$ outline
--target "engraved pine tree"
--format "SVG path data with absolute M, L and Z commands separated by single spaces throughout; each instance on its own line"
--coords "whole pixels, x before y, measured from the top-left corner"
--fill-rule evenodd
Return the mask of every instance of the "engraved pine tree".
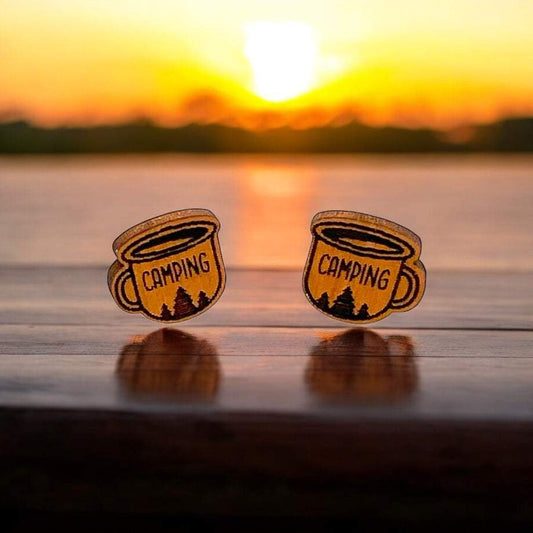
M 200 291 L 198 298 L 197 308 L 198 310 L 203 309 L 208 306 L 211 300 L 207 297 L 207 295 L 204 291 Z
M 362 304 L 356 317 L 361 320 L 365 320 L 370 318 L 369 309 L 368 311 L 368 306 L 365 302 L 364 304 Z
M 321 309 L 325 311 L 328 311 L 330 306 L 329 299 L 327 292 L 324 292 L 317 301 L 317 306 Z
M 162 306 L 160 315 L 161 319 L 166 320 L 171 320 L 174 318 L 171 311 L 170 310 L 166 303 L 165 302 Z
M 351 287 L 346 287 L 341 294 L 337 297 L 332 306 L 330 310 L 333 315 L 340 317 L 349 318 L 353 318 L 355 306 L 354 299 Z
M 183 287 L 179 287 L 175 296 L 173 311 L 174 309 L 174 318 L 179 318 L 187 316 L 192 314 L 196 311 L 196 307 L 194 306 L 192 298 L 189 294 Z

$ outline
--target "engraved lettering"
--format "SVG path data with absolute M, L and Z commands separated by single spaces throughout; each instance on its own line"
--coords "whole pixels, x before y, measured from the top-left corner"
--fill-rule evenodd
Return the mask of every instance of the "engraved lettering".
M 331 256 L 328 254 L 323 254 L 319 261 L 318 268 L 318 272 L 321 274 L 327 274 L 327 270 L 326 269 L 322 270 L 322 264 L 325 259 L 326 261 L 326 257 L 329 260 Z
M 335 256 L 334 255 L 331 259 L 329 269 L 328 267 L 327 275 L 331 275 L 335 276 L 339 263 L 339 258 Z
M 355 261 L 354 264 L 352 272 L 350 278 L 350 282 L 357 278 L 361 270 L 361 266 L 359 262 Z
M 205 252 L 201 252 L 198 256 L 200 267 L 202 271 L 202 272 L 206 273 L 210 271 L 210 264 L 208 260 L 207 259 L 207 255 Z
M 353 261 L 351 260 L 347 262 L 344 258 L 341 258 L 341 260 L 339 268 L 336 277 L 339 278 L 344 271 L 345 274 L 343 279 L 348 280 Z
M 164 286 L 160 272 L 157 268 L 153 268 L 151 271 L 154 287 L 155 288 Z
M 193 272 L 197 275 L 199 275 L 200 270 L 198 265 L 198 261 L 196 256 L 193 256 L 193 258 L 186 258 L 187 266 L 189 274 L 192 278 Z
M 389 269 L 381 270 L 380 266 L 365 263 L 361 263 L 355 260 L 328 254 L 323 254 L 318 261 L 317 269 L 319 274 L 338 278 L 342 278 L 351 283 L 355 283 L 366 286 L 376 287 L 380 290 L 385 290 L 389 287 L 391 271 Z
M 163 278 L 164 285 L 168 284 L 167 278 L 169 278 L 172 283 L 175 281 L 174 278 L 173 273 L 172 266 L 173 265 L 169 264 L 166 266 L 159 267 Z
M 374 287 L 376 283 L 378 276 L 379 271 L 379 267 L 377 268 L 375 272 L 374 271 L 372 265 L 369 265 L 368 268 L 364 284 L 367 286 L 370 278 L 370 283 L 371 287 Z
M 155 288 L 152 285 L 148 286 L 147 282 L 147 278 L 150 278 L 150 272 L 148 271 L 144 271 L 142 274 L 143 285 L 147 291 L 151 291 Z
M 142 283 L 146 291 L 152 291 L 158 288 L 173 284 L 179 283 L 182 278 L 189 279 L 193 277 L 202 275 L 211 271 L 211 264 L 205 252 L 201 252 L 197 255 L 182 258 L 178 261 L 172 261 L 166 264 L 155 267 L 142 273 Z
M 380 274 L 378 280 L 378 288 L 382 290 L 383 290 L 387 289 L 389 282 L 390 270 L 388 269 L 384 269 Z

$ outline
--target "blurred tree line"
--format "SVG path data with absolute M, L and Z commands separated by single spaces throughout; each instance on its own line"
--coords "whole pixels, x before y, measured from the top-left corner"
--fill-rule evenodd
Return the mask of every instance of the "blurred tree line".
M 4 122 L 0 124 L 0 154 L 55 153 L 59 154 L 74 153 L 176 152 L 211 153 L 245 153 L 249 152 L 280 153 L 343 153 L 366 152 L 400 153 L 425 152 L 529 152 L 533 151 L 533 117 L 507 119 L 487 125 L 468 127 L 449 132 L 444 132 L 428 129 L 411 129 L 395 127 L 371 127 L 355 122 L 339 127 L 325 127 L 297 130 L 285 127 L 260 131 L 253 131 L 217 124 L 198 125 L 194 124 L 173 128 L 160 127 L 147 120 L 140 120 L 126 124 L 85 127 L 60 127 L 51 129 L 39 127 L 25 121 Z

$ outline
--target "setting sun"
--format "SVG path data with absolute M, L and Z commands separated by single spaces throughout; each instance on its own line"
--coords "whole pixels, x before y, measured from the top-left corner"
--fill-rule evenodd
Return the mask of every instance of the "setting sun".
M 253 72 L 253 82 L 254 92 L 263 99 L 274 102 L 278 102 L 299 96 L 312 88 L 315 77 L 315 70 L 317 51 L 316 37 L 312 27 L 305 23 L 291 21 L 281 22 L 255 22 L 247 24 L 245 28 L 246 34 L 245 54 L 249 61 Z
M 357 121 L 374 126 L 429 127 L 446 130 L 477 123 L 487 123 L 502 117 L 523 116 L 533 114 L 533 63 L 530 58 L 533 41 L 530 21 L 533 17 L 533 2 L 486 0 L 481 10 L 479 0 L 443 0 L 439 2 L 381 0 L 377 2 L 308 0 L 225 0 L 178 0 L 155 2 L 144 0 L 50 0 L 44 2 L 1 0 L 0 119 L 23 118 L 46 127 L 127 122 L 143 116 L 160 125 L 171 127 L 192 123 L 219 123 L 249 129 L 269 129 L 286 125 L 299 129 Z

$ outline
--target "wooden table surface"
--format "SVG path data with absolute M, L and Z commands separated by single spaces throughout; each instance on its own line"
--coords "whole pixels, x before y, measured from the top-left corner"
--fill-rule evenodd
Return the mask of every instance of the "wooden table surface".
M 533 327 L 531 303 L 533 272 L 429 271 L 427 292 L 419 307 L 408 313 L 397 313 L 369 329 L 349 329 L 315 311 L 305 300 L 298 271 L 229 270 L 226 292 L 212 310 L 194 320 L 164 330 L 156 323 L 118 310 L 107 291 L 105 268 L 1 267 L 0 272 L 0 454 L 2 507 L 14 513 L 104 513 L 108 516 L 271 517 L 304 517 L 312 521 L 342 517 L 387 521 L 402 518 L 418 522 L 460 518 L 500 520 L 506 524 L 525 523 L 533 519 Z

